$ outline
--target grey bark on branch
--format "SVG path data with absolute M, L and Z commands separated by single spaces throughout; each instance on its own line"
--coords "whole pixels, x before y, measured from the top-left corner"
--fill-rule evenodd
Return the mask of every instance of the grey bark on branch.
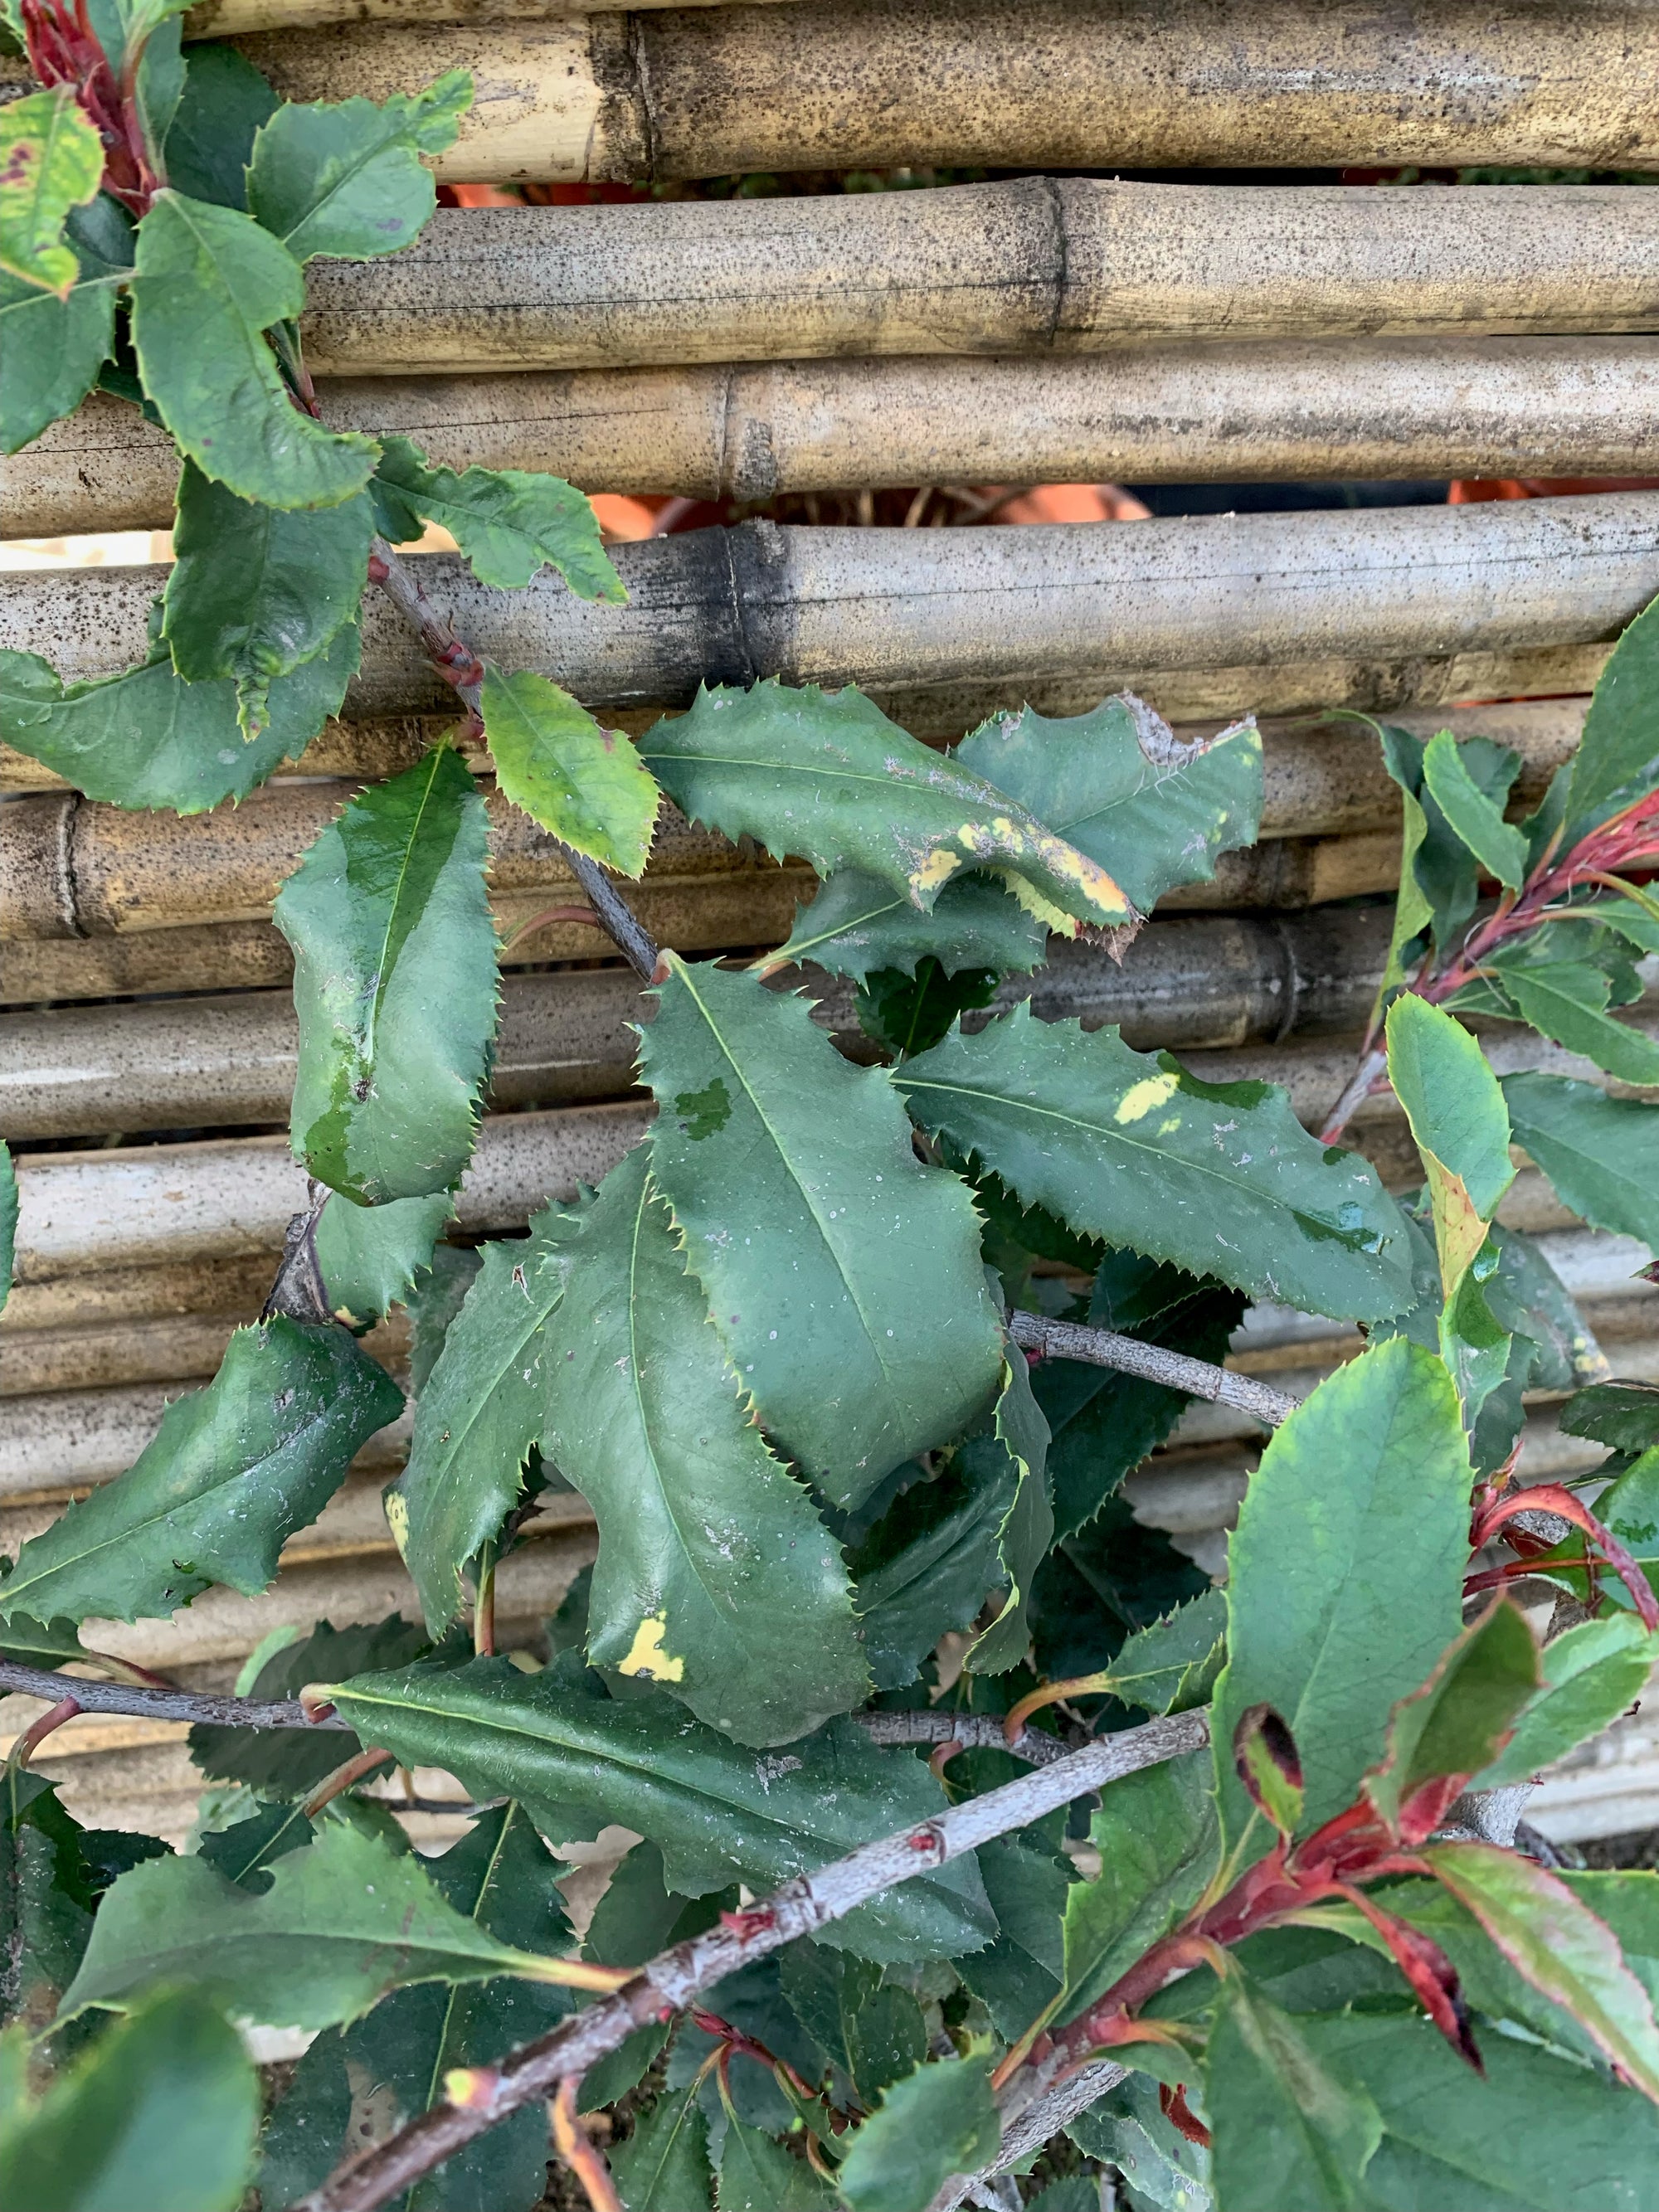
M 599 2000 L 491 2068 L 471 2069 L 462 2086 L 467 2101 L 437 2105 L 380 2145 L 340 2168 L 321 2188 L 297 2202 L 290 2212 L 373 2212 L 509 2114 L 552 2094 L 565 2078 L 582 2074 L 647 2022 L 680 2010 L 726 1975 L 823 1927 L 899 1882 L 931 1871 L 1122 1777 L 1200 1748 L 1209 1740 L 1207 1714 L 1192 1712 L 1146 1723 L 1085 1747 L 981 1796 L 963 1801 L 921 1824 L 866 1845 L 810 1875 L 798 1877 L 757 1905 L 725 1917 L 717 1927 L 660 1954 L 614 1996 Z
M 1271 1427 L 1277 1427 L 1296 1409 L 1299 1401 L 1255 1380 L 1221 1367 L 1121 1334 L 1014 1310 L 1007 1316 L 1008 1334 L 1026 1351 L 1123 1371 L 1211 1401 L 1223 1403 L 1250 1415 Z

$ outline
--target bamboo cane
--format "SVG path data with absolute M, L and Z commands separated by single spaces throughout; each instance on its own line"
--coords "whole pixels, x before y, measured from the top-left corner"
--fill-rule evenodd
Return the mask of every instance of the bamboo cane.
M 596 493 L 671 493 L 703 499 L 763 501 L 785 494 L 890 486 L 1051 482 L 1198 483 L 1340 478 L 1626 475 L 1649 468 L 1659 385 L 1659 340 L 1620 337 L 1269 341 L 1255 349 L 1180 344 L 1076 360 L 875 359 L 416 378 L 361 376 L 332 380 L 319 387 L 325 417 L 338 428 L 410 437 L 445 465 L 545 469 Z M 99 393 L 0 468 L 0 507 L 9 532 L 28 537 L 170 526 L 178 460 L 166 434 L 113 397 Z

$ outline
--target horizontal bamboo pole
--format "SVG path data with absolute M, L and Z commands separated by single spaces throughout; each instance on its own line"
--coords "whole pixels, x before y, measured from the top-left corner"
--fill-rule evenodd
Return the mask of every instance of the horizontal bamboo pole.
M 256 1251 L 236 1255 L 170 1263 L 118 1265 L 93 1273 L 27 1285 L 15 1284 L 0 1316 L 0 1372 L 14 1348 L 26 1360 L 29 1356 L 20 1340 L 36 1332 L 52 1334 L 98 1327 L 115 1328 L 177 1321 L 186 1329 L 204 1316 L 247 1322 L 256 1318 L 271 1286 L 276 1259 L 271 1252 Z
M 615 206 L 440 210 L 419 240 L 398 254 L 368 263 L 318 261 L 309 270 L 305 341 L 313 372 L 378 376 L 505 370 L 610 368 L 856 356 L 1119 354 L 1127 347 L 1192 341 L 1592 333 L 1650 329 L 1659 294 L 1659 216 L 1644 191 L 1585 185 L 1419 191 L 1333 186 L 1194 186 L 1030 179 L 929 191 Z
M 198 0 L 184 18 L 185 39 L 230 38 L 270 28 L 289 28 L 343 23 L 409 23 L 429 21 L 450 25 L 536 21 L 649 9 L 730 4 L 728 0 Z M 775 0 L 741 0 L 744 6 L 775 4 Z
M 748 684 L 764 677 L 909 694 L 1069 679 L 1121 690 L 1126 673 L 1152 668 L 1217 671 L 1328 659 L 1416 659 L 1596 645 L 1612 640 L 1659 589 L 1659 492 L 1634 491 L 1558 500 L 1157 520 L 1126 526 L 1075 525 L 925 530 L 789 527 L 759 521 L 618 547 L 617 562 L 630 595 L 626 607 L 580 602 L 550 570 L 519 593 L 486 591 L 451 554 L 411 557 L 436 606 L 483 657 L 546 672 L 595 707 L 686 704 L 702 682 Z M 145 567 L 21 572 L 0 602 L 0 645 L 44 653 L 66 678 L 97 677 L 143 657 L 147 612 L 167 571 Z M 362 668 L 344 703 L 349 719 L 432 712 L 449 704 L 415 636 L 378 595 L 365 602 Z
M 440 173 L 471 178 L 690 177 L 741 172 L 932 165 L 1061 168 L 1380 164 L 1659 167 L 1659 131 L 1643 89 L 1659 70 L 1659 26 L 1644 6 L 1545 0 L 1496 13 L 1476 0 L 1410 0 L 1403 7 L 1346 0 L 1311 11 L 1286 0 L 840 0 L 761 14 L 748 7 L 536 24 L 391 27 L 254 37 L 244 47 L 289 95 L 312 99 L 407 89 L 453 63 L 468 63 L 490 84 Z
M 65 1328 L 15 1328 L 0 1336 L 0 1397 L 9 1399 L 53 1391 L 122 1385 L 160 1377 L 204 1380 L 216 1373 L 230 1334 L 238 1325 L 256 1317 L 261 1298 L 242 1310 L 88 1322 Z M 401 1315 L 369 1332 L 362 1340 L 366 1349 L 384 1364 L 401 1370 L 408 1361 L 408 1328 Z M 266 1267 L 264 1288 L 269 1290 L 271 1269 Z
M 918 484 L 1620 476 L 1648 470 L 1659 390 L 1659 340 L 1619 337 L 1268 341 L 1254 349 L 1180 344 L 1074 360 L 904 358 L 455 376 L 337 378 L 319 387 L 324 416 L 337 428 L 410 437 L 445 465 L 545 469 L 596 493 L 660 493 L 758 502 L 790 493 Z M 0 461 L 0 511 L 9 534 L 31 537 L 171 526 L 179 465 L 170 439 L 121 400 L 97 393 L 21 453 Z
M 1156 921 L 1139 933 L 1121 963 L 1099 945 L 1055 941 L 1046 969 L 1006 982 L 994 1011 L 1029 996 L 1041 1018 L 1119 1024 L 1133 1046 L 1221 1046 L 1302 1032 L 1346 1032 L 1364 1020 L 1386 958 L 1389 920 L 1387 910 L 1337 911 L 1259 922 L 1240 915 Z M 290 994 L 270 990 L 15 1015 L 0 1033 L 0 1133 L 13 1141 L 69 1134 L 284 1122 L 297 1066 L 297 1028 Z M 635 1024 L 648 1016 L 650 1005 L 633 972 L 620 965 L 509 979 L 506 984 L 489 1097 L 503 1110 L 623 1096 L 635 1085 Z M 805 979 L 819 1022 L 858 1057 L 868 1055 L 849 982 L 809 969 Z M 967 1026 L 981 1027 L 988 1013 L 974 1012 Z

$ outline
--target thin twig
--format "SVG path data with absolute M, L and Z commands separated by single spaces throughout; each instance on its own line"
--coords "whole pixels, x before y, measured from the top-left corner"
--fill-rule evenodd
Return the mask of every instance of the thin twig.
M 55 1704 L 65 1697 L 74 1697 L 82 1711 L 259 1729 L 311 1727 L 345 1728 L 336 1717 L 308 1723 L 298 1701 L 269 1701 L 155 1688 L 125 1683 L 106 1683 L 0 1661 L 0 1692 L 26 1695 Z
M 737 1969 L 817 1931 L 906 1880 L 932 1872 L 1000 1836 L 1012 1832 L 1115 1779 L 1200 1748 L 1209 1740 L 1207 1715 L 1195 1711 L 1160 1720 L 1106 1738 L 786 1884 L 769 1899 L 723 1917 L 718 1926 L 659 1955 L 612 1996 L 600 2000 L 498 2063 L 487 2084 L 473 2069 L 465 2106 L 436 2105 L 300 2202 L 295 2212 L 374 2212 L 511 2112 L 546 2097 L 567 2075 L 583 2073 L 641 2027 L 683 2009 L 704 1990 Z
M 475 721 L 483 727 L 482 692 L 485 672 L 482 663 L 433 605 L 410 568 L 384 539 L 377 537 L 373 544 L 369 575 L 417 631 L 428 656 L 446 682 L 451 684 Z M 595 916 L 638 974 L 647 982 L 654 978 L 659 960 L 659 951 L 599 864 L 555 838 L 554 844 L 580 884 Z
M 307 1820 L 313 1820 L 327 1805 L 376 1768 L 392 1759 L 392 1752 L 382 1747 L 371 1747 L 359 1752 L 328 1773 L 305 1800 L 301 1810 Z
M 1003 1720 L 998 1716 L 966 1714 L 943 1709 L 878 1711 L 856 1717 L 874 1743 L 887 1746 L 956 1743 L 963 1750 L 984 1748 L 1011 1752 L 1033 1766 L 1048 1765 L 1067 1755 L 1068 1745 L 1039 1729 L 1025 1729 L 1011 1745 L 1006 1735 Z
M 974 2188 L 1008 2171 L 1125 2078 L 1127 2069 L 1111 2061 L 1098 2061 L 1079 2069 L 1045 2094 L 1031 2094 L 1029 2085 L 1022 2094 L 1018 2076 L 998 2103 L 1004 2114 L 1003 2142 L 994 2160 L 972 2175 L 951 2177 L 931 2203 L 927 2212 L 954 2212 L 970 2199 Z M 1036 2069 L 1025 2069 L 1026 2076 L 1035 2075 Z
M 1025 1350 L 1123 1371 L 1202 1399 L 1228 1405 L 1274 1428 L 1284 1422 L 1300 1401 L 1251 1378 L 1201 1360 L 1113 1332 L 1056 1320 L 1016 1309 L 1008 1315 L 1009 1334 Z
M 69 1694 L 36 1718 L 14 1741 L 6 1764 L 12 1771 L 27 1767 L 35 1751 L 56 1729 L 80 1714 L 84 1708 L 75 1695 Z

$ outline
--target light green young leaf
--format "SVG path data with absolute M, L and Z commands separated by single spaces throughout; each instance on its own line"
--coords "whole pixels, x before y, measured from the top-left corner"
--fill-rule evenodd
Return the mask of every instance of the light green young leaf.
M 963 873 L 947 883 L 930 910 L 919 910 L 904 892 L 877 876 L 848 868 L 831 874 L 810 902 L 799 907 L 790 939 L 765 963 L 765 970 L 809 961 L 863 982 L 872 973 L 892 969 L 912 974 L 923 958 L 936 957 L 948 975 L 975 969 L 1029 972 L 1044 962 L 1048 933 L 1041 918 L 1030 913 L 994 877 L 978 872 Z
M 1520 1712 L 1510 1745 L 1477 1777 L 1475 1786 L 1486 1790 L 1529 1781 L 1535 1774 L 1608 1725 L 1639 1699 L 1659 1658 L 1659 1638 L 1646 1632 L 1633 1613 L 1621 1612 L 1578 1624 L 1545 1645 L 1541 1656 L 1543 1683 Z
M 13 2110 L 0 2126 L 0 2212 L 39 2212 L 47 2205 L 68 2212 L 115 2212 L 115 2208 L 146 2208 L 146 2212 L 238 2212 L 252 2174 L 261 2101 L 258 2076 L 237 2032 L 194 1990 L 163 1993 L 97 2039 L 52 2086 L 39 2105 Z
M 246 215 L 162 190 L 139 225 L 131 295 L 132 337 L 145 391 L 179 447 L 206 475 L 245 499 L 278 507 L 335 507 L 362 490 L 380 453 L 374 440 L 355 434 L 332 434 L 292 404 L 264 332 L 273 325 L 298 317 L 304 303 L 304 279 L 299 264 L 283 246 Z
M 966 738 L 951 756 L 958 764 L 1008 793 L 1110 873 L 1138 909 L 1149 914 L 1162 893 L 1176 885 L 1212 879 L 1218 854 L 1255 842 L 1263 796 L 1261 739 L 1252 719 L 1236 724 L 1212 737 L 1182 743 L 1153 709 L 1127 692 L 1079 716 L 1047 719 L 1029 707 L 995 716 Z
M 568 846 L 635 879 L 644 872 L 661 795 L 624 732 L 604 729 L 568 693 L 530 671 L 508 675 L 491 665 L 487 669 L 480 704 L 485 733 L 501 792 Z
M 1643 1085 L 1659 1085 L 1659 1044 L 1642 1031 L 1618 1020 L 1606 1011 L 1610 981 L 1604 971 L 1586 963 L 1559 963 L 1505 966 L 1502 971 L 1502 988 L 1522 1018 L 1543 1036 L 1589 1059 L 1622 1082 Z
M 856 690 L 787 689 L 770 679 L 748 690 L 704 689 L 688 714 L 657 724 L 641 741 L 641 757 L 684 812 L 732 836 L 751 834 L 777 857 L 793 853 L 810 860 L 821 875 L 856 868 L 928 910 L 953 875 L 977 868 L 998 872 L 1032 914 L 1070 936 L 1078 924 L 1120 925 L 1134 918 L 1132 902 L 1108 872 L 1005 793 L 908 736 Z
M 1569 766 L 1559 772 L 1565 781 L 1562 850 L 1569 850 L 1590 830 L 1654 787 L 1659 774 L 1659 614 L 1651 605 L 1626 629 L 1595 685 L 1578 747 Z
M 143 1864 L 120 1878 L 101 1901 L 84 1960 L 63 2005 L 64 2019 L 93 2006 L 127 2011 L 142 1991 L 158 1984 L 179 1981 L 239 2014 L 266 2025 L 318 2029 L 357 2019 L 392 1989 L 433 1980 L 459 1984 L 508 1974 L 538 1982 L 560 1982 L 567 1962 L 505 1944 L 444 1899 L 418 1857 L 344 1822 L 325 1825 L 313 1843 L 276 1861 L 270 1888 L 257 1893 L 237 1886 L 198 1856 L 177 1856 Z
M 957 1032 L 892 1073 L 915 1120 L 999 1176 L 1027 1204 L 1043 1206 L 1077 1230 L 1316 1314 L 1378 1321 L 1411 1303 L 1408 1241 L 1401 1214 L 1364 1161 L 1326 1152 L 1300 1127 L 1284 1091 L 1264 1085 L 1205 1085 L 1169 1056 L 1133 1053 L 1111 1028 L 1086 1033 L 1078 1023 L 1040 1023 L 1024 1004 L 971 1037 Z
M 836 2200 L 830 2185 L 819 2178 L 804 2159 L 794 2157 L 765 2133 L 733 2118 L 729 2123 L 721 2148 L 718 2178 L 718 2212 L 836 2212 Z
M 49 664 L 33 653 L 0 652 L 0 738 L 52 769 L 89 798 L 131 809 L 165 809 L 190 815 L 246 795 L 289 759 L 297 757 L 340 705 L 359 660 L 360 635 L 353 622 L 341 629 L 326 649 L 270 684 L 266 702 L 267 723 L 256 740 L 247 743 L 239 723 L 237 686 L 230 680 L 188 684 L 176 672 L 163 646 L 148 661 L 114 677 L 64 684 Z
M 1027 1618 L 1034 1577 L 1049 1549 L 1054 1536 L 1054 1517 L 1047 1472 L 1049 1428 L 1033 1395 L 1025 1354 L 1012 1344 L 1005 1353 L 1003 1381 L 991 1437 L 973 1439 L 963 1449 L 972 1480 L 972 1464 L 982 1457 L 1000 1458 L 1012 1467 L 1015 1478 L 1014 1493 L 999 1531 L 999 1558 L 1007 1587 L 1002 1609 L 969 1649 L 963 1663 L 971 1674 L 1000 1674 L 1021 1663 L 1029 1654 L 1030 1633 Z
M 419 155 L 441 154 L 453 143 L 460 118 L 472 104 L 473 85 L 470 72 L 456 68 L 415 95 L 396 94 L 382 104 L 358 97 L 336 104 L 285 102 L 265 121 L 254 140 L 247 174 L 247 204 L 252 216 L 301 263 L 319 255 L 361 259 L 396 252 L 416 239 L 435 208 L 434 179 Z
M 269 721 L 268 694 L 272 681 L 319 655 L 356 617 L 364 588 L 374 520 L 370 502 L 363 495 L 325 510 L 285 511 L 244 501 L 185 461 L 180 478 L 174 537 L 175 561 L 165 590 L 163 635 L 179 675 L 192 684 L 228 678 L 235 684 L 239 721 L 245 738 L 258 738 Z
M 66 301 L 80 274 L 78 257 L 64 241 L 64 226 L 70 209 L 88 204 L 100 190 L 105 153 L 98 131 L 84 114 L 68 84 L 33 93 L 0 107 L 0 271 Z
M 1101 1858 L 1099 1875 L 1073 1886 L 1066 1899 L 1064 1940 L 1065 1994 L 1056 2017 L 1064 2022 L 1087 2010 L 1195 1905 L 1216 1870 L 1220 1843 L 1212 1791 L 1211 1759 L 1202 1750 L 1113 1782 L 1102 1794 L 1090 1837 Z
M 1415 962 L 1414 952 L 1434 921 L 1434 907 L 1418 880 L 1418 863 L 1428 836 L 1427 817 L 1412 790 L 1401 786 L 1402 832 L 1398 890 L 1388 954 L 1371 1015 L 1373 1024 L 1380 1021 L 1391 994 L 1407 981 Z
M 1158 1716 L 1189 1710 L 1206 1703 L 1225 1658 L 1226 1599 L 1224 1589 L 1207 1590 L 1128 1638 L 1113 1659 L 1103 1689 L 1122 1701 Z
M 435 1243 L 453 1212 L 451 1194 L 442 1193 L 373 1206 L 357 1206 L 341 1198 L 331 1201 L 324 1208 L 314 1238 L 319 1267 L 333 1314 L 347 1325 L 362 1328 L 384 1316 L 392 1304 L 406 1302 L 417 1276 L 431 1264 Z
M 1474 1037 L 1455 1018 L 1417 995 L 1406 993 L 1389 1008 L 1386 1026 L 1389 1079 L 1407 1116 L 1428 1177 L 1444 1300 L 1449 1307 L 1481 1247 L 1499 1201 L 1514 1178 L 1507 1112 L 1497 1079 Z
M 922 2064 L 885 2092 L 880 2105 L 854 2135 L 836 2178 L 842 2199 L 854 2212 L 924 2212 L 951 2175 L 974 2172 L 995 2157 L 1001 2142 L 1001 2127 L 984 2059 L 957 2057 Z
M 868 1695 L 868 1670 L 859 1649 L 846 1569 L 806 1491 L 773 1455 L 747 1413 L 738 1385 L 639 1148 L 614 1170 L 579 1219 L 554 1225 L 568 1272 L 568 1296 L 547 1327 L 548 1454 L 593 1509 L 600 1536 L 591 1588 L 587 1653 L 591 1665 L 665 1685 L 697 1716 L 746 1745 L 791 1742 Z
M 742 1880 L 758 1893 L 845 1853 L 855 1845 L 938 1813 L 945 1802 L 941 1787 L 918 1759 L 880 1751 L 853 1721 L 836 1719 L 786 1756 L 759 1757 L 699 1723 L 665 1694 L 650 1693 L 617 1702 L 543 1676 L 524 1676 L 504 1660 L 476 1662 L 458 1669 L 360 1676 L 324 1692 L 366 1741 L 386 1746 L 403 1765 L 443 1766 L 482 1801 L 506 1794 L 521 1800 L 544 1831 L 572 1840 L 612 1823 L 629 1826 L 662 1850 L 668 1885 L 691 1896 Z M 821 1940 L 883 1962 L 913 1959 L 924 1950 L 951 1957 L 989 1941 L 995 1926 L 971 1858 L 905 1883 L 823 1929 Z
M 386 1494 L 386 1510 L 432 1633 L 438 1636 L 461 1607 L 461 1572 L 486 1540 L 493 1539 L 518 1498 L 525 1462 L 546 1425 L 549 1351 L 545 1326 L 564 1294 L 572 1262 L 559 1237 L 559 1209 L 550 1206 L 532 1218 L 530 1241 L 490 1243 L 418 1399 L 408 1467 Z
M 1478 903 L 1480 866 L 1468 844 L 1443 812 L 1425 776 L 1427 744 L 1411 732 L 1395 726 L 1379 726 L 1383 765 L 1401 790 L 1405 817 L 1401 899 L 1384 993 L 1404 977 L 1401 967 L 1407 959 L 1413 965 L 1422 948 L 1415 940 L 1425 931 L 1435 947 L 1443 953 L 1462 932 Z M 1522 763 L 1520 754 L 1484 738 L 1472 737 L 1457 743 L 1458 790 L 1467 785 L 1500 817 Z
M 24 1543 L 13 1571 L 0 1585 L 0 1617 L 165 1617 L 218 1581 L 252 1596 L 271 1582 L 283 1542 L 319 1515 L 363 1443 L 398 1415 L 403 1397 L 388 1376 L 337 1327 L 306 1328 L 281 1316 L 234 1332 L 214 1382 L 169 1405 L 158 1431 L 131 1470 L 69 1507 L 45 1532 Z
M 1514 1139 L 1544 1172 L 1565 1204 L 1592 1227 L 1630 1236 L 1659 1250 L 1659 1109 L 1641 1102 L 1610 1098 L 1593 1085 L 1531 1072 L 1504 1078 L 1502 1086 Z
M 839 1506 L 855 1507 L 902 1462 L 957 1436 L 988 1402 L 1001 1370 L 1000 1337 L 979 1255 L 979 1220 L 961 1181 L 915 1160 L 903 1112 L 884 1070 L 854 1068 L 811 1020 L 807 1003 L 708 963 L 690 966 L 670 952 L 656 1018 L 641 1032 L 641 1071 L 661 1109 L 652 1134 L 653 1172 L 671 1205 L 721 1336 L 764 1426 Z
M 562 479 L 540 472 L 471 467 L 462 472 L 431 464 L 410 441 L 394 436 L 386 441 L 372 489 L 383 533 L 396 543 L 418 537 L 421 520 L 436 522 L 449 531 L 481 582 L 498 589 L 526 586 L 544 565 L 554 567 L 580 599 L 625 604 L 627 592 L 603 547 L 598 523 L 586 497 Z
M 1377 1812 L 1396 1834 L 1414 1794 L 1427 1784 L 1473 1775 L 1503 1747 L 1517 1715 L 1539 1687 L 1539 1652 L 1525 1618 L 1513 1604 L 1500 1601 L 1465 1629 L 1443 1654 L 1423 1686 L 1401 1700 L 1390 1718 L 1383 1760 L 1364 1781 L 1364 1792 Z M 1424 1830 L 1419 1825 L 1411 1840 L 1419 1840 Z
M 1502 808 L 1472 777 L 1461 746 L 1449 731 L 1443 730 L 1430 741 L 1423 757 L 1424 781 L 1430 793 L 1451 827 L 1488 874 L 1516 892 L 1524 883 L 1528 863 L 1527 839 L 1521 831 L 1504 822 Z
M 700 2083 L 694 2081 L 679 2089 L 665 2092 L 641 2119 L 629 2139 L 614 2152 L 610 2162 L 625 2212 L 711 2212 L 712 2204 L 708 2125 L 696 2099 Z
M 1217 2203 L 1228 2212 L 1285 2212 L 1286 2207 L 1318 2207 L 1318 2212 L 1355 2212 L 1371 2204 L 1362 2178 L 1382 2137 L 1382 2120 L 1372 2099 L 1362 2089 L 1346 2087 L 1321 2063 L 1296 2019 L 1271 2002 L 1237 1963 L 1224 1978 L 1204 2065 L 1205 2102 L 1212 2133 Z
M 19 1194 L 11 1154 L 4 1141 L 0 1139 L 0 1310 L 3 1310 L 11 1289 L 14 1271 L 15 1235 L 19 1215 Z
M 1421 1855 L 1435 1875 L 1475 1917 L 1510 1963 L 1543 1995 L 1564 2008 L 1588 2031 L 1605 2056 L 1652 2100 L 1659 2103 L 1659 2034 L 1648 1992 L 1624 1961 L 1617 1937 L 1563 1882 L 1535 1862 L 1490 1844 L 1468 1843 L 1429 1846 Z
M 1306 1789 L 1304 1828 L 1309 1832 L 1347 1807 L 1382 1752 L 1392 1707 L 1421 1685 L 1459 1631 L 1472 1474 L 1456 1395 L 1443 1362 L 1401 1336 L 1368 1352 L 1325 1380 L 1275 1433 L 1249 1487 L 1230 1546 L 1228 1662 L 1213 1698 L 1212 1740 L 1223 1821 L 1234 1864 L 1242 1869 L 1267 1848 L 1269 1838 L 1232 1771 L 1232 1733 L 1247 1708 L 1267 1704 L 1285 1721 L 1300 1754 Z
M 495 934 L 485 888 L 486 831 L 483 805 L 471 774 L 450 746 L 439 744 L 412 769 L 355 797 L 317 840 L 278 894 L 273 918 L 294 949 L 300 1048 L 291 1120 L 294 1150 L 313 1176 L 359 1204 L 376 1204 L 453 1190 L 471 1156 L 495 1024 L 498 984 Z

